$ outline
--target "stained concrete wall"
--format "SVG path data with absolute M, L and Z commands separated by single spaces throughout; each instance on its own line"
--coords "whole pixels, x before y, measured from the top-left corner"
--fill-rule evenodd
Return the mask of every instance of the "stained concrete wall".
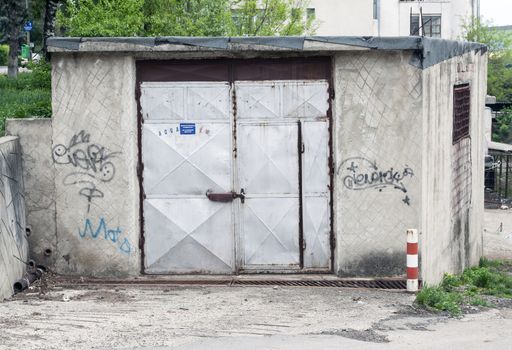
M 335 86 L 334 119 L 335 194 L 334 222 L 337 240 L 335 269 L 338 274 L 344 276 L 385 276 L 402 275 L 405 270 L 406 228 L 418 228 L 420 222 L 422 165 L 421 160 L 421 126 L 422 122 L 421 107 L 421 71 L 410 64 L 411 52 L 341 52 L 335 58 L 334 82 Z
M 423 199 L 421 253 L 422 257 L 421 272 L 424 282 L 432 284 L 439 282 L 444 273 L 458 273 L 468 266 L 477 264 L 482 252 L 483 193 L 484 189 L 484 154 L 483 150 L 484 134 L 484 112 L 486 87 L 487 59 L 485 54 L 469 53 L 462 56 L 451 59 L 424 70 L 422 75 L 423 97 L 423 173 L 422 195 Z M 453 86 L 459 83 L 469 83 L 471 88 L 470 137 L 455 144 L 452 143 L 453 113 Z
M 18 136 L 21 147 L 23 174 L 25 189 L 25 200 L 27 231 L 27 238 L 29 245 L 29 256 L 39 264 L 46 266 L 53 267 L 55 263 L 57 254 L 57 241 L 55 221 L 55 168 L 52 161 L 51 151 L 52 129 L 52 119 L 8 119 L 6 125 L 6 134 Z
M 51 157 L 55 167 L 55 187 L 57 252 L 55 269 L 60 273 L 99 276 L 116 276 L 135 275 L 140 272 L 139 237 L 139 194 L 137 174 L 137 125 L 135 91 L 135 68 L 134 59 L 127 55 L 110 55 L 94 54 L 90 55 L 54 54 L 52 58 L 52 102 L 53 112 Z
M 25 210 L 23 192 L 23 182 L 21 156 L 20 146 L 17 137 L 1 137 L 0 142 L 0 225 L 0 300 L 10 297 L 13 293 L 13 283 L 24 275 L 28 252 L 28 246 L 25 234 Z
M 460 270 L 461 266 L 475 263 L 481 251 L 479 236 L 483 181 L 477 173 L 483 170 L 479 129 L 480 94 L 485 94 L 485 59 L 476 54 L 470 54 L 441 63 L 424 71 L 411 64 L 412 53 L 408 51 L 345 51 L 334 54 L 333 154 L 335 167 L 334 182 L 334 230 L 336 234 L 335 272 L 342 276 L 382 276 L 403 275 L 405 268 L 406 228 L 420 229 L 423 278 L 430 283 L 440 279 L 443 272 Z M 55 187 L 55 268 L 59 273 L 101 276 L 138 275 L 140 270 L 139 234 L 139 195 L 137 173 L 137 130 L 134 59 L 130 54 L 72 53 L 53 53 L 53 118 L 51 135 L 50 156 L 55 172 L 53 183 Z M 462 80 L 473 83 L 471 142 L 454 149 L 451 142 L 452 107 L 450 101 L 454 82 Z M 452 188 L 457 179 L 471 191 L 471 207 L 458 209 L 465 216 L 453 215 Z M 461 154 L 472 170 L 471 178 L 454 176 L 454 159 Z M 463 65 L 466 59 L 474 63 L 472 70 Z M 160 54 L 152 53 L 144 58 L 158 58 Z M 206 53 L 188 53 L 189 57 Z

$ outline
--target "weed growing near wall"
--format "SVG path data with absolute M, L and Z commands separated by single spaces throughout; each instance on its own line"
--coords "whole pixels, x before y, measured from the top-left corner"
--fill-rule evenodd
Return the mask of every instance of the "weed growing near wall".
M 17 78 L 10 78 L 0 75 L 0 136 L 4 134 L 5 128 L 5 120 L 8 118 L 23 118 L 30 117 L 39 118 L 51 117 L 51 69 L 49 64 L 44 62 L 29 64 L 28 68 L 33 72 L 20 73 Z
M 6 66 L 8 63 L 8 57 L 9 49 L 8 45 L 0 45 L 0 66 Z
M 416 303 L 428 309 L 433 310 L 445 311 L 455 316 L 462 314 L 465 307 L 470 306 L 480 306 L 491 307 L 494 305 L 489 300 L 489 296 L 512 299 L 512 276 L 509 272 L 512 268 L 512 261 L 503 261 L 482 259 L 478 267 L 467 268 L 461 275 L 454 275 L 446 274 L 439 286 L 431 287 L 425 286 L 416 297 Z

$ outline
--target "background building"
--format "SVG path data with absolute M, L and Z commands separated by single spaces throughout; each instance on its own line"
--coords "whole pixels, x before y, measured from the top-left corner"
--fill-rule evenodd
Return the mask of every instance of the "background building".
M 380 36 L 398 36 L 419 35 L 420 11 L 423 15 L 423 28 L 425 36 L 436 37 L 447 39 L 456 39 L 460 38 L 464 21 L 479 14 L 479 0 L 433 0 L 427 1 L 393 0 L 311 0 L 309 13 L 314 12 L 319 22 L 316 35 L 357 35 Z

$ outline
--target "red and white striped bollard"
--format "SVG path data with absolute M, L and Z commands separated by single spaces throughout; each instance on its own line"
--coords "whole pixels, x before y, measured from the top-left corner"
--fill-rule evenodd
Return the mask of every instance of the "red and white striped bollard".
M 416 229 L 408 229 L 407 232 L 407 292 L 417 292 L 419 287 L 418 278 L 419 274 L 418 257 L 418 233 Z

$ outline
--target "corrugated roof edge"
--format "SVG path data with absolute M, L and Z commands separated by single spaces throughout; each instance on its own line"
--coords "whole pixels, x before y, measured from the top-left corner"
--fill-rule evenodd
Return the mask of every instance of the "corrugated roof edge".
M 188 51 L 268 51 L 274 48 L 279 51 L 338 51 L 335 46 L 339 44 L 339 50 L 350 50 L 350 47 L 378 50 L 412 50 L 416 53 L 410 63 L 415 66 L 424 69 L 448 59 L 472 51 L 486 52 L 487 48 L 484 44 L 423 37 L 376 37 L 354 36 L 310 36 L 306 37 L 292 36 L 290 37 L 97 37 L 57 37 L 49 38 L 47 42 L 49 52 L 130 52 L 153 51 L 159 52 Z M 317 43 L 312 47 L 308 47 L 308 43 Z

